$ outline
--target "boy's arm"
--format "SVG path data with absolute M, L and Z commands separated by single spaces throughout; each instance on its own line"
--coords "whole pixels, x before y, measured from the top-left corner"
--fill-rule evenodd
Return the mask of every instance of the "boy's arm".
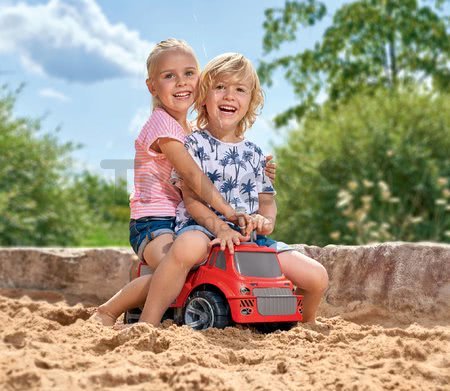
M 198 166 L 182 143 L 170 138 L 159 138 L 159 146 L 161 150 L 174 167 L 177 172 L 182 178 L 185 184 L 204 201 L 222 214 L 228 220 L 232 222 L 238 222 L 238 217 L 234 209 L 225 200 L 220 193 L 209 179 Z M 245 219 L 248 221 L 249 217 L 246 215 Z
M 234 251 L 234 245 L 239 245 L 241 241 L 245 241 L 249 239 L 249 236 L 245 237 L 238 232 L 230 228 L 230 226 L 224 221 L 219 218 L 210 208 L 206 206 L 194 192 L 188 186 L 182 186 L 183 199 L 187 210 L 191 217 L 199 224 L 203 226 L 215 235 L 217 237 L 211 243 L 212 245 L 218 243 L 220 244 L 222 250 L 224 250 L 227 245 L 232 254 Z
M 277 208 L 274 196 L 274 194 L 270 193 L 259 193 L 258 196 L 259 201 L 259 205 L 258 214 L 252 215 L 254 221 L 253 223 L 256 227 L 257 233 L 263 235 L 270 235 L 273 231 L 275 227 L 276 218 L 277 212 Z

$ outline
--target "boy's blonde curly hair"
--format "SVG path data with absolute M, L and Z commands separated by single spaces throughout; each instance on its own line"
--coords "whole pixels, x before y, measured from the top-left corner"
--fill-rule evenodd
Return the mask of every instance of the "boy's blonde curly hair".
M 216 57 L 207 64 L 200 75 L 197 97 L 194 107 L 198 114 L 197 121 L 197 125 L 200 129 L 206 127 L 208 123 L 208 114 L 205 106 L 205 102 L 208 92 L 215 82 L 220 79 L 243 80 L 250 81 L 251 87 L 251 98 L 249 108 L 245 116 L 239 123 L 236 130 L 236 136 L 241 136 L 246 130 L 252 126 L 264 104 L 264 96 L 257 73 L 250 61 L 242 55 L 237 53 L 226 53 Z
M 200 66 L 197 58 L 194 51 L 190 45 L 186 41 L 174 38 L 170 38 L 160 42 L 154 46 L 148 57 L 146 62 L 147 68 L 148 79 L 151 80 L 155 76 L 155 72 L 157 68 L 158 59 L 161 54 L 169 50 L 180 50 L 192 55 L 195 59 L 198 71 L 200 71 Z M 158 97 L 153 97 L 153 107 L 161 106 L 161 103 Z

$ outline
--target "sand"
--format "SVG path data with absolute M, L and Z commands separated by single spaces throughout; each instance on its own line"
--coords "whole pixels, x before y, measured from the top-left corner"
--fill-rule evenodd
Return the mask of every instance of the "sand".
M 0 295 L 0 389 L 5 390 L 209 390 L 385 390 L 450 390 L 450 327 L 448 323 L 411 318 L 407 313 L 388 314 L 383 310 L 357 301 L 343 308 L 321 306 L 321 326 L 298 325 L 289 331 L 261 334 L 251 329 L 231 327 L 224 330 L 212 329 L 200 332 L 177 326 L 168 321 L 158 328 L 147 325 L 139 325 L 126 330 L 116 331 L 87 321 L 93 310 L 92 305 L 75 296 L 66 297 L 54 292 L 2 289 Z

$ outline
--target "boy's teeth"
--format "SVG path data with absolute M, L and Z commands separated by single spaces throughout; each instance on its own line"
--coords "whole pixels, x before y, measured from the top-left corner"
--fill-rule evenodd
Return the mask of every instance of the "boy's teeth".
M 236 110 L 236 108 L 229 106 L 219 106 L 219 109 L 225 111 L 231 112 L 235 112 Z
M 181 93 L 175 94 L 175 97 L 186 97 L 190 95 L 190 93 L 188 92 L 186 93 Z

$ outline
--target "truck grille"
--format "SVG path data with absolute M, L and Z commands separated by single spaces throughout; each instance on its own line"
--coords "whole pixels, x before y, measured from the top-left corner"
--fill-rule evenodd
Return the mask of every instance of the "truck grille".
M 253 295 L 257 297 L 257 306 L 258 312 L 262 315 L 291 315 L 296 313 L 297 307 L 297 299 L 289 288 L 253 288 Z

